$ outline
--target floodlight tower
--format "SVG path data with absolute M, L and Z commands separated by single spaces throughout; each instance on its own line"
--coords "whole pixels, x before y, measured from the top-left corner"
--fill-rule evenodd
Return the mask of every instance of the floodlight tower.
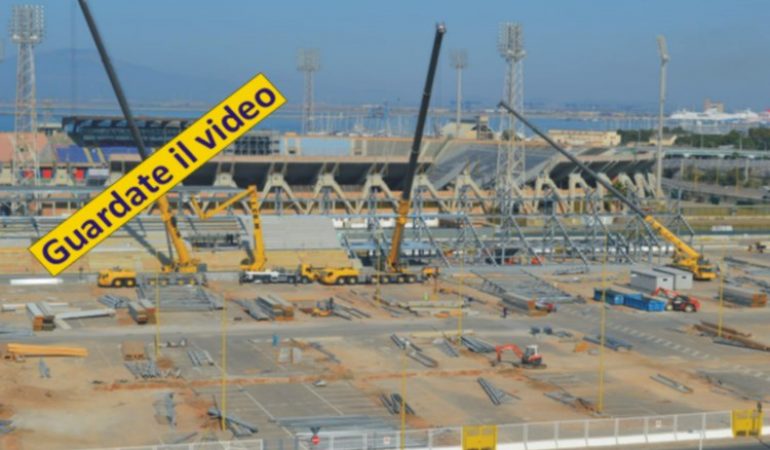
M 662 163 L 663 157 L 662 144 L 662 140 L 664 117 L 664 109 L 666 93 L 666 71 L 667 65 L 670 59 L 665 38 L 663 35 L 658 35 L 657 41 L 660 59 L 659 103 L 658 126 L 657 132 L 656 171 L 656 193 L 660 198 L 663 194 L 662 189 Z
M 450 64 L 457 72 L 456 108 L 456 124 L 455 139 L 460 136 L 462 102 L 462 72 L 468 65 L 468 59 L 467 50 L 462 49 L 451 50 L 450 57 Z
M 508 132 L 508 141 L 498 149 L 496 187 L 500 209 L 505 214 L 509 213 L 514 186 L 524 171 L 524 161 L 525 157 L 523 147 L 519 145 L 517 139 L 524 136 L 525 130 L 524 126 L 511 115 L 505 114 L 501 116 L 501 140 Z M 523 111 L 524 98 L 523 67 L 523 60 L 526 55 L 524 48 L 522 26 L 517 23 L 504 23 L 500 25 L 498 40 L 498 52 L 507 64 L 503 96 L 506 102 L 518 111 Z
M 15 137 L 14 151 L 12 163 L 12 179 L 14 183 L 31 181 L 34 185 L 38 185 L 39 169 L 38 157 L 36 145 L 37 122 L 36 111 L 36 89 L 34 47 L 41 42 L 44 36 L 44 11 L 42 5 L 13 5 L 10 27 L 10 38 L 18 47 L 16 90 L 15 121 L 14 127 Z
M 302 112 L 302 133 L 304 134 L 313 131 L 314 107 L 314 75 L 320 68 L 320 51 L 317 49 L 300 49 L 298 53 L 297 69 L 304 73 L 304 94 Z

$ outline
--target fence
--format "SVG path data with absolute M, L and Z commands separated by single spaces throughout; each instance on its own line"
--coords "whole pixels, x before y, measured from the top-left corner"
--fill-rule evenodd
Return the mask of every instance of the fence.
M 572 448 L 576 449 L 585 448 L 640 445 L 661 444 L 690 441 L 694 442 L 732 438 L 732 411 L 637 417 L 598 419 L 499 425 L 497 432 L 497 450 L 543 450 Z M 141 447 L 124 447 L 109 450 L 396 450 L 401 448 L 401 434 L 399 430 L 356 431 L 328 431 L 320 430 L 318 444 L 312 444 L 312 433 L 298 433 L 295 437 L 282 440 L 257 440 L 149 446 Z M 460 450 L 462 446 L 462 427 L 449 427 L 406 431 L 404 439 L 405 447 L 412 450 Z M 770 435 L 770 413 L 764 417 L 763 435 Z

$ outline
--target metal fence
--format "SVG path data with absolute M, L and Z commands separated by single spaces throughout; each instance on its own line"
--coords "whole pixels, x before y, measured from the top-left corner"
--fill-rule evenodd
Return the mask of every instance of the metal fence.
M 732 438 L 732 411 L 619 418 L 595 419 L 498 425 L 497 450 L 545 450 L 563 448 L 587 448 L 615 446 L 620 447 L 681 442 L 693 442 Z M 320 430 L 318 444 L 312 444 L 312 433 L 299 433 L 294 437 L 281 440 L 257 440 L 132 447 L 124 447 L 109 450 L 395 450 L 401 448 L 402 436 L 400 430 L 354 431 L 328 431 Z M 415 430 L 407 430 L 404 434 L 404 447 L 414 450 L 460 450 L 462 446 L 462 427 L 450 427 Z M 770 413 L 764 416 L 763 435 L 770 435 Z

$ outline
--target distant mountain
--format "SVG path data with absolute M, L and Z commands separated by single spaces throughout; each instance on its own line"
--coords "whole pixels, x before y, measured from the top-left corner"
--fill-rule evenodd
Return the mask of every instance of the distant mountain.
M 164 72 L 148 67 L 119 60 L 113 60 L 124 88 L 131 101 L 183 101 L 208 102 L 217 100 L 216 93 L 225 90 L 227 85 L 224 81 L 200 77 L 193 75 Z M 38 99 L 51 99 L 69 101 L 71 97 L 72 51 L 67 49 L 36 53 L 36 71 Z M 75 57 L 77 84 L 77 96 L 80 101 L 103 100 L 113 100 L 114 96 L 97 52 L 93 50 L 75 50 Z M 15 55 L 0 63 L 0 100 L 5 101 L 13 100 L 15 95 L 16 59 Z

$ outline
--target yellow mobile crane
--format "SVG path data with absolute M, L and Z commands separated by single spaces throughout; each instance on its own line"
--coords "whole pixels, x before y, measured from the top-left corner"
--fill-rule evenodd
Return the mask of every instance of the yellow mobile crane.
M 632 202 L 612 185 L 601 178 L 592 170 L 572 154 L 561 147 L 546 134 L 506 103 L 501 101 L 498 106 L 506 110 L 543 139 L 555 149 L 605 188 L 638 215 L 656 232 L 668 242 L 674 246 L 675 250 L 671 266 L 691 272 L 694 279 L 706 281 L 715 279 L 717 275 L 714 266 L 701 254 L 668 229 L 652 215 L 645 212 L 637 205 Z
M 287 271 L 283 269 L 266 269 L 267 261 L 263 233 L 259 208 L 260 206 L 259 192 L 256 185 L 250 185 L 243 191 L 233 196 L 207 211 L 202 209 L 197 199 L 191 197 L 191 206 L 199 218 L 206 220 L 226 210 L 234 204 L 247 198 L 252 218 L 254 244 L 249 257 L 241 261 L 240 267 L 241 271 L 239 279 L 241 283 L 295 283 L 300 282 L 307 283 L 317 280 L 319 274 L 306 264 L 301 264 L 296 271 Z
M 204 270 L 200 260 L 191 257 L 176 224 L 176 218 L 171 211 L 167 197 L 162 195 L 156 202 L 169 239 L 176 253 L 176 258 L 170 254 L 171 262 L 162 264 L 161 271 L 165 274 L 194 274 Z M 97 284 L 101 287 L 134 287 L 137 282 L 137 271 L 130 269 L 116 267 L 109 269 L 99 270 Z M 159 281 L 163 284 L 194 284 L 198 282 L 194 276 L 178 275 L 180 276 L 167 276 Z
M 406 225 L 411 202 L 411 192 L 416 172 L 424 129 L 429 107 L 431 94 L 443 36 L 446 31 L 444 24 L 438 24 L 436 29 L 429 67 L 423 94 L 401 198 L 397 207 L 397 215 L 389 253 L 384 267 L 377 267 L 375 273 L 367 274 L 354 267 L 332 268 L 322 268 L 317 270 L 318 280 L 324 284 L 340 284 L 369 283 L 376 281 L 383 283 L 410 283 L 438 275 L 438 268 L 432 267 L 423 269 L 419 274 L 410 271 L 400 263 L 401 246 Z
M 141 158 L 145 160 L 148 155 L 145 145 L 125 96 L 120 82 L 105 47 L 95 21 L 86 2 L 81 0 L 80 4 L 83 14 L 101 58 L 104 67 Z M 171 212 L 169 203 L 165 195 L 156 200 L 168 237 L 176 252 L 177 259 L 170 255 L 172 262 L 163 265 L 161 270 L 165 273 L 172 273 L 193 274 L 205 269 L 198 260 L 191 257 L 177 227 L 175 218 Z M 117 268 L 103 270 L 99 272 L 97 284 L 102 287 L 130 287 L 136 284 L 137 274 L 134 270 Z M 188 276 L 171 276 L 163 279 L 166 283 L 171 282 L 182 284 L 197 282 L 197 278 Z

